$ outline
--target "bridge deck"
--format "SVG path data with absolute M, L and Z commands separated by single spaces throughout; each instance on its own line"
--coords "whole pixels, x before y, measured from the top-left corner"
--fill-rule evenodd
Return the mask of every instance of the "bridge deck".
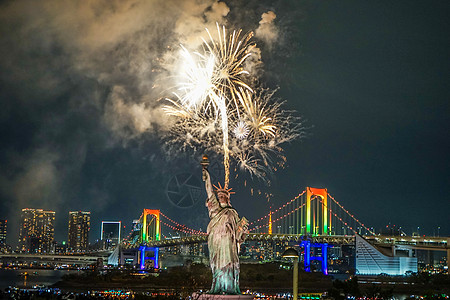
M 277 234 L 255 233 L 251 233 L 247 235 L 246 241 L 278 241 L 299 242 L 308 240 L 314 243 L 319 243 L 340 244 L 338 245 L 347 244 L 355 244 L 355 237 L 350 235 L 334 236 L 326 235 L 320 236 L 308 236 L 293 234 Z M 208 235 L 194 235 L 185 237 L 161 240 L 162 241 L 149 241 L 146 245 L 150 247 L 165 247 L 184 244 L 203 243 L 207 243 Z M 136 247 L 135 245 L 129 245 L 125 248 L 131 248 Z
M 337 245 L 346 245 L 355 244 L 355 235 L 321 235 L 313 236 L 309 235 L 287 234 L 248 233 L 246 240 L 249 241 L 279 241 L 296 242 L 309 241 L 315 243 L 325 243 Z M 365 236 L 364 238 L 375 244 L 387 246 L 388 245 L 397 245 L 410 246 L 416 249 L 423 249 L 436 250 L 440 249 L 445 250 L 449 249 L 447 238 L 437 237 L 402 237 L 380 236 Z M 150 247 L 167 247 L 176 245 L 202 243 L 207 243 L 208 235 L 193 235 L 179 238 L 166 239 L 159 241 L 149 241 L 146 245 Z M 125 248 L 134 248 L 139 245 L 125 245 Z

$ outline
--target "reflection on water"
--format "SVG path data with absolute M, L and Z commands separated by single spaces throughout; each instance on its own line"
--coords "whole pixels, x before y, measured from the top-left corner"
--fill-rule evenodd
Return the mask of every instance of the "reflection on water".
M 32 288 L 33 286 L 40 285 L 50 286 L 60 280 L 64 274 L 71 274 L 83 272 L 84 271 L 70 270 L 65 270 L 23 269 L 16 270 L 8 269 L 0 269 L 0 289 L 3 290 L 9 286 L 13 286 L 21 288 Z M 393 299 L 398 300 L 411 299 L 410 295 L 400 294 L 394 294 Z M 162 289 L 154 288 L 154 293 L 160 292 L 164 292 L 165 295 L 169 295 L 171 293 Z M 149 289 L 146 288 L 147 294 Z M 1 293 L 0 296 L 1 299 Z
M 29 288 L 35 285 L 43 285 L 48 286 L 53 284 L 60 280 L 63 275 L 76 273 L 82 271 L 70 270 L 64 270 L 26 269 L 20 269 L 16 270 L 8 269 L 0 269 L 0 289 L 3 289 L 9 286 L 14 286 L 24 288 Z

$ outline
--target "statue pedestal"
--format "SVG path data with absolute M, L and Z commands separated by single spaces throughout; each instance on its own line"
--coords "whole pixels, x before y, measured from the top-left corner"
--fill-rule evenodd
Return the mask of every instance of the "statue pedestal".
M 246 294 L 247 295 L 242 294 L 238 295 L 221 295 L 207 294 L 203 294 L 193 293 L 192 298 L 194 300 L 249 300 L 255 298 L 253 297 L 255 296 Z

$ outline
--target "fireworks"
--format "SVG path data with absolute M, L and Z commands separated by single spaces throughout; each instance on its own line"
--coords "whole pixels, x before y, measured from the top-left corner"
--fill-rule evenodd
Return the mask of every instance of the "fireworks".
M 260 88 L 255 90 L 248 83 L 252 75 L 244 68 L 246 60 L 251 54 L 254 44 L 249 43 L 253 33 L 243 35 L 241 30 L 235 31 L 228 35 L 225 28 L 217 26 L 217 36 L 215 40 L 208 30 L 209 41 L 204 40 L 200 50 L 192 53 L 181 45 L 182 72 L 179 76 L 180 81 L 174 99 L 167 99 L 168 104 L 164 106 L 164 111 L 178 119 L 169 132 L 169 144 L 180 145 L 182 150 L 189 148 L 200 151 L 222 153 L 224 157 L 225 179 L 225 187 L 228 186 L 229 179 L 230 159 L 235 160 L 239 169 L 247 171 L 253 176 L 265 179 L 265 175 L 271 172 L 285 162 L 280 145 L 298 137 L 301 131 L 299 119 L 291 116 L 290 112 L 281 110 L 281 103 L 273 99 L 274 91 Z
M 243 139 L 247 138 L 250 131 L 250 130 L 247 125 L 244 121 L 239 121 L 235 126 L 233 130 L 233 132 L 235 137 L 242 140 Z
M 272 122 L 272 118 L 265 115 L 266 105 L 268 104 L 261 101 L 254 101 L 251 92 L 241 90 L 241 92 L 239 95 L 240 102 L 245 112 L 249 119 L 250 123 L 255 130 L 260 132 L 265 135 L 270 135 L 273 137 L 275 137 L 276 126 Z

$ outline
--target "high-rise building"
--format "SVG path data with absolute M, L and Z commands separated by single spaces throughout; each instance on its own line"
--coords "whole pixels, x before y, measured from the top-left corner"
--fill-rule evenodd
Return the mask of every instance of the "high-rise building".
M 113 247 L 119 244 L 120 243 L 121 235 L 121 221 L 102 221 L 101 230 L 101 239 L 105 248 L 108 248 Z
M 0 219 L 0 253 L 7 253 L 8 251 L 9 245 L 8 247 L 6 243 L 7 227 L 7 220 Z
M 7 226 L 7 220 L 4 220 L 0 219 L 0 245 L 4 245 L 6 244 Z
M 72 211 L 74 212 L 69 212 L 68 233 L 68 246 L 71 250 L 76 251 L 84 251 L 88 249 L 89 243 L 90 219 L 90 212 L 76 211 Z
M 23 252 L 36 253 L 47 253 L 51 252 L 54 239 L 55 211 L 45 211 L 42 209 L 32 209 L 26 208 L 22 209 L 19 236 L 19 241 L 18 250 Z

